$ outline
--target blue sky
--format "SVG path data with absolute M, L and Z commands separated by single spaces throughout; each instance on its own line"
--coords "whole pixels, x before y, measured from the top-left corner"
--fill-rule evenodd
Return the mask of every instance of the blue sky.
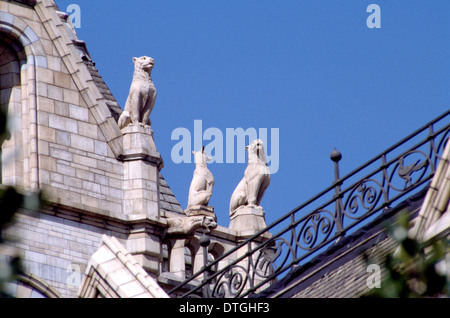
M 328 156 L 335 147 L 342 153 L 341 175 L 346 174 L 445 111 L 450 107 L 450 21 L 448 17 L 450 2 L 446 0 L 424 1 L 368 1 L 358 0 L 336 1 L 329 0 L 239 1 L 161 1 L 135 0 L 127 2 L 119 1 L 56 0 L 62 12 L 72 3 L 79 5 L 81 10 L 81 28 L 76 29 L 79 38 L 85 41 L 100 73 L 121 106 L 124 107 L 133 73 L 132 57 L 151 56 L 156 62 L 152 75 L 158 94 L 154 110 L 151 115 L 156 145 L 166 164 L 162 173 L 182 206 L 186 207 L 189 187 L 194 169 L 194 163 L 175 164 L 171 158 L 171 151 L 177 141 L 171 139 L 172 132 L 180 126 L 194 132 L 194 120 L 202 120 L 203 130 L 213 126 L 225 134 L 226 128 L 267 128 L 270 134 L 270 128 L 279 128 L 279 170 L 271 177 L 271 183 L 262 201 L 268 224 L 280 217 L 330 185 L 334 178 L 333 165 Z M 219 225 L 229 226 L 228 207 L 231 194 L 243 175 L 247 163 L 212 163 L 209 167 L 216 181 L 210 203 L 215 209 Z M 381 28 L 368 28 L 366 7 L 372 3 L 378 4 L 381 10 Z

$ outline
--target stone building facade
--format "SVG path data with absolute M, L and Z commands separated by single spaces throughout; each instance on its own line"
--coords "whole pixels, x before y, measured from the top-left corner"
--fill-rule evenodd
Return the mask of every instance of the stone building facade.
M 131 125 L 120 130 L 117 122 L 122 110 L 99 74 L 84 42 L 78 39 L 67 14 L 59 11 L 53 0 L 4 1 L 0 3 L 0 43 L 1 107 L 8 112 L 14 123 L 10 138 L 2 144 L 1 183 L 26 191 L 41 191 L 46 203 L 38 212 L 22 210 L 17 213 L 14 225 L 8 229 L 5 236 L 15 244 L 2 254 L 3 261 L 17 252 L 22 257 L 25 273 L 19 284 L 12 286 L 12 293 L 19 296 L 76 297 L 81 284 L 87 283 L 85 275 L 93 268 L 90 260 L 101 248 L 111 250 L 112 246 L 122 249 L 137 262 L 134 266 L 142 268 L 149 275 L 145 278 L 166 289 L 183 281 L 187 273 L 198 270 L 202 265 L 203 257 L 198 238 L 202 233 L 202 222 L 191 224 L 195 232 L 179 237 L 167 235 L 168 221 L 187 217 L 163 177 L 163 163 L 150 129 Z M 238 232 L 219 226 L 210 233 L 209 257 L 218 257 L 235 246 L 241 239 Z M 122 271 L 124 277 L 137 280 Z M 107 296 L 103 294 L 93 292 L 89 295 Z M 119 297 L 127 297 L 127 293 L 121 293 Z M 143 289 L 143 294 L 134 296 L 148 296 Z M 90 282 L 100 282 L 90 277 Z
M 25 271 L 18 281 L 7 286 L 11 295 L 22 297 L 169 297 L 167 292 L 203 267 L 202 235 L 208 229 L 205 215 L 187 216 L 163 176 L 164 161 L 157 149 L 159 140 L 154 140 L 152 130 L 143 126 L 130 126 L 120 129 L 118 123 L 122 110 L 97 70 L 85 43 L 79 39 L 65 12 L 60 12 L 53 0 L 0 0 L 0 105 L 9 115 L 14 124 L 10 136 L 1 146 L 1 184 L 14 186 L 24 192 L 42 192 L 45 203 L 39 211 L 19 210 L 15 222 L 4 234 L 13 243 L 1 249 L 0 262 L 7 262 L 10 257 L 20 254 Z M 366 273 L 362 256 L 366 252 L 382 256 L 396 248 L 381 227 L 381 222 L 392 217 L 401 206 L 383 215 L 381 219 L 336 245 L 324 255 L 320 255 L 306 266 L 261 293 L 260 297 L 358 297 L 367 292 Z M 430 237 L 437 233 L 442 236 L 448 235 L 449 171 L 450 143 L 430 189 L 406 201 L 411 215 L 418 215 L 417 236 Z M 230 251 L 235 251 L 220 262 L 217 269 L 225 268 L 246 251 L 233 249 L 251 233 L 216 225 L 209 233 L 208 259 L 216 259 Z M 267 234 L 258 238 L 260 243 L 271 236 Z M 174 226 L 181 226 L 181 231 L 169 231 Z

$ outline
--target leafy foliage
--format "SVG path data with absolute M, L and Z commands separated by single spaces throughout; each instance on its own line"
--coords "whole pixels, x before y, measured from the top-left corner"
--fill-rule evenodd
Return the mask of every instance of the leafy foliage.
M 448 254 L 448 239 L 443 239 L 435 241 L 431 243 L 423 243 L 415 239 L 408 237 L 409 221 L 409 215 L 403 212 L 399 217 L 398 225 L 392 227 L 388 227 L 391 237 L 398 243 L 398 247 L 394 253 L 387 256 L 384 264 L 385 276 L 380 288 L 373 289 L 369 297 L 398 298 L 446 297 L 450 296 L 449 267 L 450 263 L 446 259 L 446 254 Z
M 19 192 L 15 187 L 0 185 L 0 243 L 4 247 L 7 243 L 3 237 L 4 231 L 7 227 L 11 225 L 14 220 L 15 213 L 21 208 L 32 210 L 36 210 L 39 208 L 40 200 L 40 195 L 35 193 L 23 194 Z M 0 297 L 12 297 L 5 290 L 5 284 L 16 280 L 18 275 L 22 272 L 21 260 L 19 256 L 14 256 L 5 262 L 0 262 Z M 9 132 L 7 126 L 7 116 L 4 111 L 0 111 L 0 145 L 2 145 L 4 140 L 9 138 Z M 0 248 L 0 255 L 1 251 L 1 245 Z

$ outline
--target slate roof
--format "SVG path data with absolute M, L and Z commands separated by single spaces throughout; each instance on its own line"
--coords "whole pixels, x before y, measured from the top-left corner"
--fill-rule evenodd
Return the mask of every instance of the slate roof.
M 108 87 L 99 73 L 98 69 L 95 67 L 95 63 L 92 59 L 90 55 L 85 42 L 78 39 L 75 30 L 68 19 L 68 13 L 58 11 L 58 14 L 66 29 L 76 49 L 84 63 L 87 67 L 92 78 L 99 91 L 102 95 L 113 117 L 117 122 L 122 110 L 120 106 L 116 100 Z
M 160 172 L 159 175 L 159 181 L 160 203 L 160 211 L 165 212 L 171 212 L 179 214 L 185 215 L 184 211 L 175 197 L 169 186 L 164 178 Z
M 95 63 L 91 60 L 85 60 L 84 62 L 88 68 L 93 79 L 96 85 L 103 96 L 108 107 L 113 117 L 117 122 L 119 117 L 122 112 L 122 110 L 106 84 L 103 80 L 95 66 Z

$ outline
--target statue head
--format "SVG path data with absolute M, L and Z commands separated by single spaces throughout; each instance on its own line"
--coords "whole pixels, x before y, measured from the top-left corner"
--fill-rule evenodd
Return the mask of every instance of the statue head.
M 248 151 L 249 161 L 258 160 L 262 161 L 266 164 L 266 158 L 264 145 L 262 140 L 261 139 L 257 139 L 251 142 L 250 145 L 246 146 L 246 150 Z
M 135 64 L 135 68 L 145 70 L 143 71 L 149 72 L 153 69 L 155 62 L 153 58 L 145 56 L 142 56 L 138 58 L 137 57 L 133 57 L 133 63 Z
M 203 163 L 205 164 L 208 162 L 212 161 L 212 157 L 209 156 L 205 153 L 204 148 L 205 148 L 203 145 L 201 150 L 196 152 L 194 151 L 191 152 L 194 154 L 194 163 L 199 164 Z
M 202 224 L 202 226 L 208 233 L 210 232 L 217 227 L 217 223 L 215 219 L 212 217 L 208 216 L 204 216 Z

